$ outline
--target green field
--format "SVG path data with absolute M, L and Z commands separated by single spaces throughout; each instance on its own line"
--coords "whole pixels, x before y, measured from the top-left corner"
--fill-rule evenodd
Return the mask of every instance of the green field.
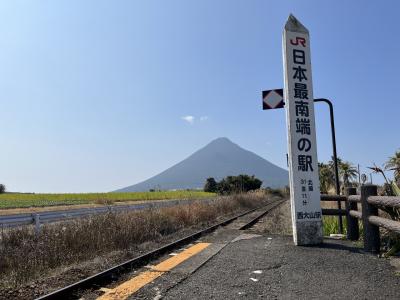
M 0 209 L 15 208 L 39 207 L 63 205 L 90 204 L 111 204 L 115 202 L 138 201 L 176 199 L 188 199 L 209 198 L 215 196 L 215 194 L 198 191 L 162 191 L 158 192 L 142 192 L 120 193 L 93 193 L 71 194 L 33 194 L 11 193 L 0 194 Z

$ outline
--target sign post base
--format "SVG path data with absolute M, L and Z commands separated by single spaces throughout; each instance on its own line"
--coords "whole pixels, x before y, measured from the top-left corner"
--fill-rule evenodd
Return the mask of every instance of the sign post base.
M 318 221 L 298 222 L 296 224 L 296 230 L 293 234 L 294 238 L 294 243 L 297 245 L 317 245 L 322 243 L 323 241 L 322 222 L 321 220 L 316 220 Z

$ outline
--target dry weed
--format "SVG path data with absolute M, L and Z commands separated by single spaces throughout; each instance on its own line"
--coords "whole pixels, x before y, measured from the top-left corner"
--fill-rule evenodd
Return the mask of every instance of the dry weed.
M 3 284 L 12 285 L 20 284 L 58 267 L 78 263 L 116 250 L 128 252 L 142 243 L 155 241 L 159 238 L 176 232 L 183 228 L 187 228 L 191 226 L 204 226 L 217 221 L 220 217 L 235 213 L 241 210 L 259 206 L 266 198 L 263 193 L 245 194 L 220 197 L 208 203 L 204 201 L 171 207 L 129 212 L 103 214 L 61 223 L 44 225 L 39 234 L 35 234 L 33 227 L 24 227 L 2 231 L 0 235 L 0 280 Z
M 262 228 L 261 230 L 263 233 L 289 235 L 292 235 L 291 212 L 290 207 L 290 201 L 288 200 L 282 204 L 275 208 L 270 212 L 268 214 L 264 222 L 261 224 Z

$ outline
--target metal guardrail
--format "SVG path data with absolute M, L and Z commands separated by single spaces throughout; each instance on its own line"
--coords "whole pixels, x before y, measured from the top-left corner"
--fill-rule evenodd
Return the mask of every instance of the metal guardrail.
M 83 217 L 87 217 L 91 215 L 108 213 L 111 212 L 119 212 L 145 209 L 172 206 L 183 204 L 189 204 L 197 200 L 165 200 L 163 201 L 153 201 L 146 203 L 127 205 L 117 205 L 100 207 L 65 210 L 60 210 L 43 212 L 7 215 L 0 216 L 0 227 L 14 227 L 26 225 L 35 225 L 37 231 L 41 230 L 39 225 L 43 224 L 64 221 Z M 209 201 L 211 200 L 204 199 L 201 201 Z

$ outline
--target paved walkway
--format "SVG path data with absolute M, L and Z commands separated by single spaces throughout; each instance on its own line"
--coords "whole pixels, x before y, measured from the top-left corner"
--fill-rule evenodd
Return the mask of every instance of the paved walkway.
M 257 235 L 251 232 L 245 232 L 233 230 L 223 230 L 212 235 L 202 238 L 201 242 L 211 244 L 207 248 L 138 291 L 131 299 L 256 299 L 260 298 L 269 299 L 400 299 L 400 277 L 395 274 L 395 270 L 387 260 L 363 253 L 349 242 L 344 241 L 326 240 L 323 245 L 316 247 L 294 247 L 291 237 L 283 236 Z

